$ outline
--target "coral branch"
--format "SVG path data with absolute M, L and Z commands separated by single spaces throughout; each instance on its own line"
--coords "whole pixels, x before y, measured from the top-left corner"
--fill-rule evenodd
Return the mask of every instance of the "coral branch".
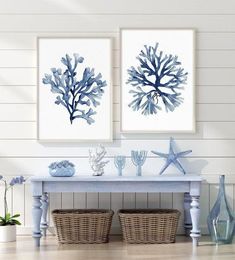
M 178 56 L 168 55 L 163 55 L 162 51 L 158 52 L 159 43 L 156 43 L 155 47 L 145 45 L 143 51 L 142 49 L 137 58 L 140 65 L 136 68 L 133 66 L 127 70 L 129 77 L 126 84 L 130 84 L 136 89 L 128 91 L 133 95 L 133 101 L 128 105 L 135 111 L 141 110 L 142 114 L 145 115 L 157 114 L 158 111 L 161 110 L 162 105 L 165 106 L 165 112 L 172 111 L 182 103 L 183 99 L 180 92 L 176 92 L 181 89 L 187 82 L 187 77 L 188 73 L 184 71 L 184 69 L 180 67 L 181 63 L 178 59 Z
M 51 68 L 52 75 L 46 74 L 42 81 L 44 85 L 45 84 L 51 85 L 51 92 L 57 94 L 55 104 L 63 106 L 68 111 L 69 115 L 70 123 L 72 124 L 74 119 L 84 119 L 89 125 L 95 122 L 92 116 L 97 113 L 92 109 L 100 105 L 99 99 L 100 100 L 104 92 L 104 87 L 107 85 L 105 81 L 102 80 L 102 75 L 100 72 L 96 77 L 95 75 L 94 68 L 87 67 L 83 72 L 82 77 L 80 81 L 76 79 L 77 74 L 76 70 L 79 63 L 83 63 L 84 58 L 75 53 L 73 54 L 74 58 L 74 63 L 72 58 L 67 54 L 61 60 L 62 64 L 66 67 L 65 71 L 63 73 L 61 68 L 55 69 L 57 68 Z
M 95 151 L 93 151 L 89 150 L 89 162 L 91 167 L 93 171 L 93 175 L 96 176 L 100 176 L 104 174 L 104 169 L 105 165 L 109 162 L 108 160 L 104 161 L 103 160 L 107 152 L 106 151 L 104 147 L 100 145 L 99 148 L 96 148 Z

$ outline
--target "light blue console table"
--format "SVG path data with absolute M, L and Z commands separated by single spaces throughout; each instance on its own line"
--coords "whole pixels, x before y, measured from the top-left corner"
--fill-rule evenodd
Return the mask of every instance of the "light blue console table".
M 124 193 L 133 192 L 157 192 L 184 193 L 184 205 L 185 213 L 184 226 L 186 230 L 191 229 L 190 235 L 194 246 L 197 246 L 199 241 L 200 233 L 199 223 L 200 211 L 199 203 L 201 183 L 203 179 L 197 175 L 187 175 L 183 176 L 163 176 L 141 177 L 119 177 L 103 176 L 99 177 L 87 176 L 63 177 L 31 177 L 33 204 L 32 212 L 33 216 L 33 237 L 36 243 L 36 246 L 40 246 L 40 239 L 42 235 L 46 236 L 46 231 L 48 227 L 47 216 L 47 212 L 49 203 L 48 198 L 48 193 L 63 192 L 126 192 Z

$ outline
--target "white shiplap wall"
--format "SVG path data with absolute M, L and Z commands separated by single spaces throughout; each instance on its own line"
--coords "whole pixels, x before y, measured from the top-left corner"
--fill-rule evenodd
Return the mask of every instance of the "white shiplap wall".
M 108 155 L 111 161 L 115 154 L 123 154 L 130 156 L 130 149 L 167 150 L 169 135 L 165 134 L 120 134 L 120 112 L 119 97 L 120 93 L 119 74 L 120 69 L 119 58 L 120 51 L 119 44 L 119 27 L 192 28 L 196 29 L 196 76 L 197 130 L 196 134 L 178 134 L 173 136 L 181 150 L 192 148 L 193 152 L 184 162 L 187 171 L 193 173 L 200 173 L 208 180 L 203 184 L 201 206 L 202 210 L 201 223 L 203 231 L 206 232 L 206 217 L 216 197 L 218 186 L 218 174 L 226 173 L 227 183 L 227 193 L 232 206 L 234 207 L 235 162 L 235 0 L 226 0 L 222 2 L 218 0 L 183 0 L 179 1 L 169 0 L 162 1 L 156 0 L 121 0 L 117 1 L 103 0 L 90 1 L 82 0 L 46 0 L 42 1 L 30 0 L 0 0 L 0 160 L 0 172 L 9 175 L 18 175 L 47 174 L 47 166 L 52 161 L 67 158 L 76 163 L 78 173 L 88 172 L 89 167 L 87 157 L 89 148 L 93 144 L 39 144 L 36 139 L 36 36 L 76 36 L 80 37 L 95 36 L 105 36 L 114 38 L 113 55 L 114 101 L 114 143 L 107 145 Z M 175 207 L 182 210 L 182 204 L 183 198 L 181 194 L 102 194 L 93 193 L 91 194 L 50 194 L 51 201 L 50 210 L 54 208 L 89 207 L 112 208 L 116 210 L 122 207 Z M 31 217 L 31 208 L 30 185 L 15 187 L 9 198 L 11 211 L 21 213 L 21 219 L 23 226 L 19 231 L 28 232 L 32 222 Z M 144 175 L 158 173 L 162 165 L 163 161 L 150 156 L 144 166 Z M 136 174 L 129 158 L 124 174 Z M 107 174 L 117 174 L 111 162 L 106 167 Z M 116 216 L 113 231 L 118 231 L 118 222 Z M 182 218 L 179 233 L 183 233 Z M 0 194 L 2 197 L 2 187 L 0 187 Z

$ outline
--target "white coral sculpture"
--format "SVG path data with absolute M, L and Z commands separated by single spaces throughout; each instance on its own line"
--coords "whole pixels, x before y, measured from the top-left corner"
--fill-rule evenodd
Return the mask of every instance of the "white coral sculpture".
M 89 150 L 89 161 L 91 168 L 93 171 L 93 176 L 102 176 L 104 173 L 104 167 L 109 161 L 110 160 L 103 161 L 103 159 L 107 153 L 105 149 L 101 144 L 100 146 L 93 151 L 91 150 Z

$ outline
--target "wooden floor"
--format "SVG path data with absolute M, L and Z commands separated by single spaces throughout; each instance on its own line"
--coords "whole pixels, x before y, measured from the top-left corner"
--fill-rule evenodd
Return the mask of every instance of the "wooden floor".
M 109 244 L 89 245 L 58 245 L 55 237 L 49 236 L 42 240 L 41 249 L 35 249 L 32 238 L 29 236 L 21 236 L 17 238 L 17 242 L 7 243 L 8 244 L 0 243 L 0 259 L 3 260 L 69 260 L 129 260 L 137 259 L 142 260 L 158 259 L 165 260 L 171 259 L 172 260 L 182 260 L 197 259 L 202 260 L 217 259 L 221 260 L 226 259 L 235 259 L 235 244 L 215 246 L 210 242 L 208 237 L 203 237 L 199 247 L 193 251 L 190 238 L 183 237 L 177 237 L 177 242 L 173 244 L 143 245 L 128 245 L 122 242 L 120 236 L 112 236 Z

